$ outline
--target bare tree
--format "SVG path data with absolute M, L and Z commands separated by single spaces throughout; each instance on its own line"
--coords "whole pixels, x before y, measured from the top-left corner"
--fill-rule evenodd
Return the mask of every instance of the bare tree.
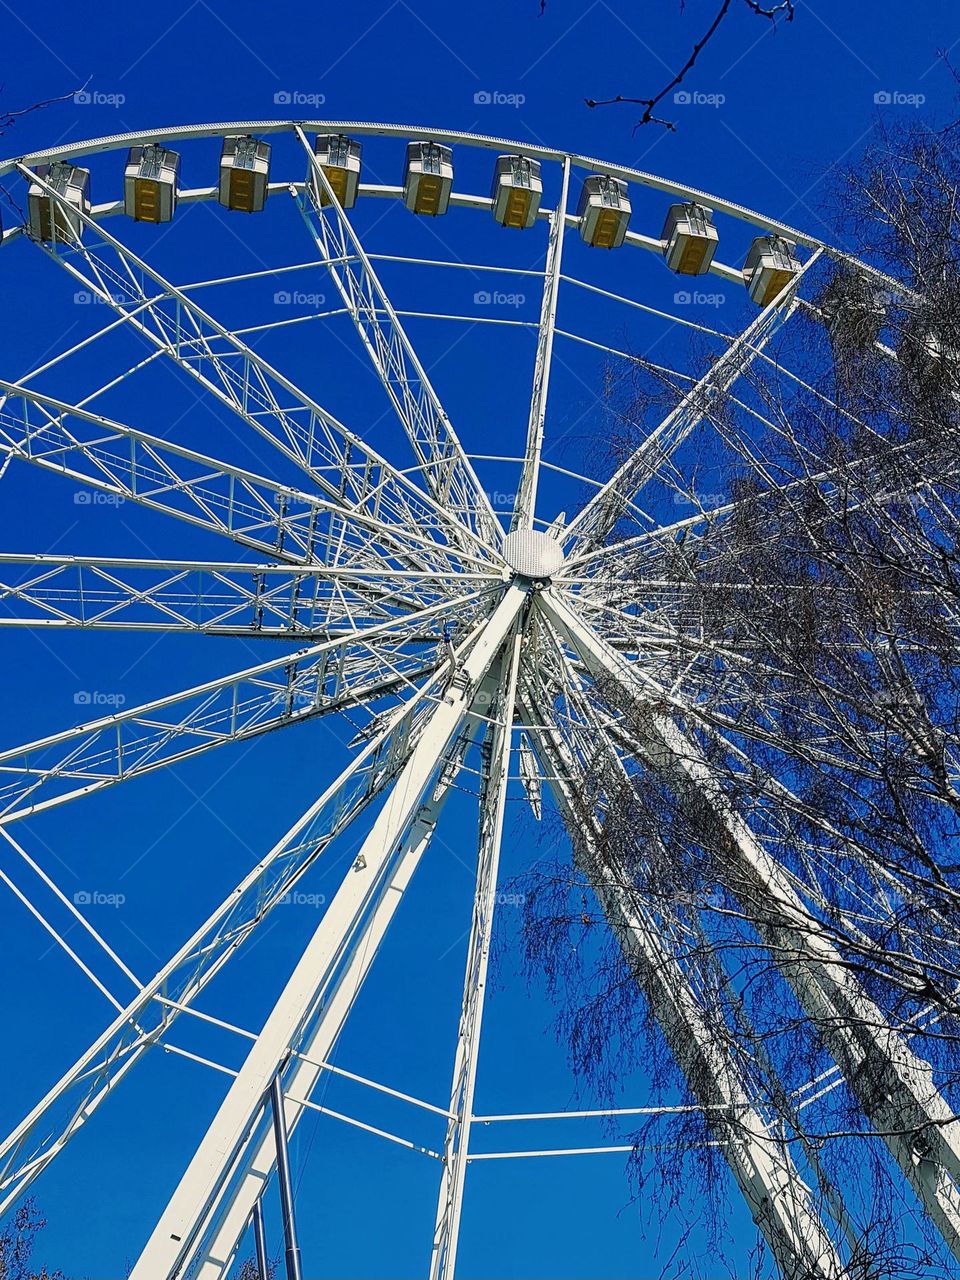
M 18 109 L 6 109 L 0 106 L 0 137 L 11 129 L 22 119 L 34 112 L 62 102 L 71 101 L 80 93 L 84 91 L 89 83 L 89 78 L 82 85 L 64 94 L 48 98 Z
M 12 1219 L 0 1232 L 0 1280 L 64 1280 L 62 1271 L 51 1272 L 44 1267 L 37 1268 L 31 1261 L 38 1235 L 46 1224 L 45 1220 L 39 1216 L 35 1202 L 29 1199 L 19 1207 Z

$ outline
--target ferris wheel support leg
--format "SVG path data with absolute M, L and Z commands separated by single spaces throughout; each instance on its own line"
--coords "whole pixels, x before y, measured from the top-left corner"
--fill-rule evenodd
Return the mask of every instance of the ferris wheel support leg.
M 960 1261 L 960 1120 L 936 1086 L 930 1065 L 914 1053 L 904 1036 L 891 1027 L 883 1010 L 867 995 L 785 875 L 782 867 L 766 850 L 724 794 L 697 745 L 667 717 L 651 711 L 645 715 L 642 749 L 647 765 L 661 774 L 678 793 L 693 796 L 716 823 L 733 868 L 752 898 L 761 903 L 755 927 L 844 1076 L 849 1087 L 954 1256 Z M 616 681 L 632 699 L 649 699 L 649 689 L 641 684 L 632 668 L 551 592 L 539 597 L 546 616 L 578 653 L 595 678 Z
M 262 1198 L 257 1198 L 253 1216 L 255 1249 L 258 1280 L 270 1280 L 265 1228 L 262 1203 Z
M 512 643 L 503 652 L 492 739 L 485 748 L 480 801 L 480 824 L 477 884 L 467 956 L 463 1001 L 454 1067 L 444 1158 L 429 1276 L 431 1280 L 452 1280 L 455 1270 L 473 1111 L 480 1035 L 482 1024 L 509 772 L 514 713 L 522 639 L 517 628 Z
M 280 1073 L 273 1077 L 270 1088 L 270 1097 L 272 1121 L 285 1249 L 285 1262 L 286 1280 L 302 1280 L 301 1254 L 297 1241 L 295 1214 L 295 1200 L 290 1167 L 284 1097 Z
M 655 926 L 629 888 L 629 876 L 615 867 L 602 865 L 596 851 L 597 818 L 578 804 L 572 781 L 580 770 L 557 731 L 546 730 L 544 716 L 526 700 L 521 708 L 556 803 L 570 836 L 578 861 L 633 972 L 673 1054 L 719 1141 L 735 1180 L 784 1277 L 788 1280 L 839 1280 L 846 1274 L 839 1254 L 813 1202 L 811 1191 L 794 1163 L 786 1143 L 772 1135 L 752 1101 L 749 1087 L 733 1059 L 720 1048 L 699 999 L 676 959 L 663 944 Z
M 449 790 L 459 771 L 467 746 L 483 724 L 472 709 L 460 740 L 446 760 L 436 788 L 417 816 L 396 866 L 364 931 L 359 935 L 345 971 L 288 1075 L 285 1123 L 291 1133 L 306 1111 L 304 1100 L 308 1100 L 322 1074 L 322 1065 L 329 1057 L 396 912 L 427 849 Z M 195 1280 L 223 1280 L 233 1263 L 253 1207 L 256 1231 L 256 1208 L 276 1161 L 272 1131 L 266 1126 L 252 1152 L 241 1155 L 227 1180 L 228 1191 L 208 1212 L 197 1238 L 206 1242 L 199 1256 Z M 493 681 L 489 673 L 477 696 L 478 706 L 489 706 Z
M 535 510 L 554 342 L 570 172 L 570 157 L 565 157 L 563 165 L 560 198 L 551 218 L 531 401 L 529 413 L 525 458 L 511 523 L 511 530 L 532 528 Z
M 181 1275 L 196 1253 L 198 1231 L 211 1204 L 215 1201 L 240 1147 L 249 1142 L 262 1117 L 266 1090 L 316 1015 L 322 996 L 334 981 L 350 941 L 354 937 L 382 881 L 392 857 L 417 814 L 431 780 L 453 736 L 468 713 L 474 693 L 504 643 L 527 600 L 527 591 L 514 583 L 506 592 L 421 734 L 351 868 L 300 959 L 155 1228 L 131 1274 L 131 1280 L 168 1280 Z

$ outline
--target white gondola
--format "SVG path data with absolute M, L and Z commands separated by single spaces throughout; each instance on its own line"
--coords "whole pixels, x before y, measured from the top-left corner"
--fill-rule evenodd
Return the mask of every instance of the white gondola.
M 452 151 L 449 147 L 429 141 L 410 142 L 407 147 L 403 189 L 405 206 L 416 213 L 429 216 L 443 215 L 447 210 L 453 183 L 453 168 Z
M 769 305 L 778 295 L 799 273 L 801 266 L 793 251 L 794 245 L 778 235 L 758 236 L 752 243 L 743 270 L 744 280 L 752 301 L 763 307 Z
M 232 210 L 247 212 L 258 212 L 263 209 L 266 199 L 270 167 L 271 145 L 247 135 L 226 136 L 223 141 L 220 164 L 218 201 L 221 205 Z
M 135 220 L 158 224 L 170 222 L 177 206 L 180 155 L 157 144 L 147 144 L 129 149 L 124 178 L 124 212 Z
M 581 238 L 590 246 L 604 248 L 617 248 L 623 243 L 631 214 L 631 206 L 626 183 L 609 175 L 591 175 L 584 179 L 577 210 Z
M 50 196 L 38 182 L 32 182 L 28 190 L 28 216 L 30 233 L 35 239 L 46 242 L 57 240 L 80 240 L 82 225 L 80 216 Z M 86 214 L 90 213 L 90 171 L 65 162 L 36 166 L 37 177 L 53 188 L 66 204 Z
M 493 217 L 501 226 L 523 229 L 533 226 L 536 220 L 542 196 L 541 166 L 539 162 L 520 155 L 499 155 L 496 164 L 491 192 Z
M 700 275 L 709 271 L 718 243 L 718 233 L 712 222 L 712 210 L 694 202 L 671 205 L 661 235 L 664 256 L 670 269 L 681 275 Z
M 359 141 L 342 134 L 317 135 L 314 144 L 314 153 L 342 208 L 349 209 L 355 205 L 359 186 L 362 147 Z M 309 177 L 317 201 L 322 205 L 330 203 L 327 193 L 316 179 L 311 165 Z

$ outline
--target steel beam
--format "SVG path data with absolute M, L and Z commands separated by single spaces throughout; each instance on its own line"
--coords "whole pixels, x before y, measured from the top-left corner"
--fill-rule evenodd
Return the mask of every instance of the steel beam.
M 188 1009 L 217 973 L 260 926 L 284 895 L 291 891 L 332 842 L 391 783 L 409 757 L 446 681 L 438 674 L 405 704 L 389 715 L 353 761 L 156 974 L 0 1146 L 0 1213 L 4 1212 L 61 1151 L 144 1054 L 165 1035 L 184 1009 Z M 480 635 L 478 626 L 458 652 L 465 655 Z
M 570 158 L 565 156 L 562 167 L 561 191 L 558 203 L 550 218 L 550 226 L 532 391 L 528 419 L 525 458 L 510 526 L 511 530 L 532 528 L 535 512 L 554 342 L 570 172 Z
M 522 635 L 519 626 L 501 656 L 496 699 L 492 708 L 493 730 L 489 744 L 485 744 L 480 798 L 477 884 L 467 954 L 463 999 L 454 1065 L 448 1121 L 429 1275 L 431 1280 L 452 1280 L 455 1272 L 469 1149 L 480 1040 L 483 1017 L 509 775 L 518 674 L 521 656 Z
M 463 763 L 463 758 L 474 737 L 484 729 L 484 712 L 491 703 L 492 683 L 490 675 L 483 681 L 459 739 L 450 748 L 436 787 L 422 806 L 365 928 L 358 936 L 343 973 L 308 1038 L 288 1069 L 286 1119 L 290 1132 L 298 1124 L 315 1087 L 323 1075 L 322 1063 L 328 1060 L 386 934 L 427 849 L 447 797 Z M 249 1151 L 241 1152 L 225 1184 L 225 1192 L 209 1207 L 197 1235 L 204 1243 L 198 1254 L 196 1280 L 224 1280 L 235 1260 L 236 1253 L 250 1217 L 251 1210 L 273 1170 L 276 1154 L 270 1127 L 262 1125 L 260 1135 Z

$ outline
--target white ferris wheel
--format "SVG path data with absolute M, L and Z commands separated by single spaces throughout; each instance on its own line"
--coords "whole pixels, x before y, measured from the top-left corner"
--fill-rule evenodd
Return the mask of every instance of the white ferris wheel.
M 720 398 L 757 422 L 762 410 L 741 384 L 810 305 L 810 283 L 836 253 L 816 239 L 716 196 L 615 164 L 489 136 L 358 122 L 259 121 L 180 127 L 62 146 L 0 165 L 22 216 L 5 216 L 3 267 L 29 258 L 89 301 L 90 331 L 59 344 L 26 373 L 0 370 L 0 484 L 9 492 L 32 467 L 150 516 L 152 530 L 187 526 L 225 548 L 221 557 L 3 553 L 0 626 L 35 630 L 54 649 L 68 630 L 242 638 L 259 646 L 256 663 L 25 743 L 7 721 L 0 758 L 0 826 L 7 852 L 35 873 L 36 897 L 15 889 L 42 928 L 112 1004 L 112 1019 L 0 1145 L 0 1208 L 13 1208 L 75 1140 L 91 1140 L 118 1087 L 134 1092 L 140 1064 L 164 1051 L 219 1068 L 177 1042 L 182 1027 L 200 1022 L 240 1041 L 239 1066 L 219 1069 L 223 1095 L 144 1244 L 132 1278 L 227 1277 L 252 1246 L 266 1275 L 265 1203 L 279 1204 L 285 1276 L 318 1274 L 322 1259 L 301 1259 L 297 1222 L 309 1208 L 296 1193 L 287 1143 L 304 1118 L 323 1112 L 433 1163 L 436 1196 L 423 1246 L 422 1275 L 454 1276 L 471 1168 L 484 1159 L 583 1153 L 587 1148 L 511 1149 L 517 1123 L 500 1125 L 500 1149 L 477 1139 L 480 1123 L 549 1119 L 547 1112 L 483 1117 L 475 1097 L 508 803 L 523 796 L 537 820 L 548 805 L 569 830 L 577 873 L 593 892 L 589 910 L 607 925 L 749 1210 L 784 1277 L 835 1280 L 850 1275 L 856 1237 L 838 1200 L 825 1192 L 816 1150 L 772 1118 L 750 1063 L 719 1038 L 706 987 L 683 943 L 698 905 L 651 903 L 602 849 L 606 810 L 595 776 L 648 774 L 709 821 L 736 883 L 748 886 L 757 939 L 799 1009 L 823 1024 L 832 1065 L 788 1099 L 794 1111 L 827 1106 L 837 1087 L 854 1102 L 949 1252 L 960 1260 L 960 1124 L 923 1063 L 817 924 L 831 909 L 829 881 L 784 864 L 764 822 L 734 807 L 718 783 L 697 708 L 698 680 L 734 658 L 705 639 L 676 585 L 657 580 L 667 548 L 722 527 L 737 502 L 724 493 L 681 509 L 646 497 L 682 476 Z M 353 757 L 149 978 L 140 976 L 34 856 L 18 827 L 70 802 L 80 824 L 85 798 L 211 751 L 315 719 L 347 717 Z M 412 1106 L 418 1133 L 412 1140 L 317 1102 L 341 1036 L 389 928 L 397 930 L 451 793 L 469 779 L 475 792 L 474 885 L 459 1024 L 449 1027 L 450 1093 L 426 1101 L 353 1073 L 362 1090 Z M 600 362 L 626 360 L 615 320 L 592 321 L 598 306 L 714 344 L 705 373 L 672 371 L 677 401 L 602 478 L 557 461 L 549 429 L 558 416 L 557 370 L 569 345 Z M 363 834 L 304 949 L 296 949 L 263 1025 L 245 1028 L 215 1009 L 220 976 L 351 828 Z M 447 408 L 443 378 L 410 335 L 455 320 L 531 337 L 526 397 L 492 431 Z M 406 307 L 384 283 L 402 269 L 491 281 L 535 287 L 538 316 L 523 321 L 506 308 L 452 315 L 431 283 Z M 205 208 L 257 248 L 239 271 L 212 265 L 171 283 L 163 246 Z M 163 425 L 166 409 L 144 386 L 168 365 L 195 402 L 214 407 L 222 451 Z M 385 253 L 369 211 L 416 219 L 450 253 Z M 325 306 L 264 321 L 250 299 L 323 276 Z M 695 304 L 710 282 L 752 313 L 746 326 L 729 332 Z M 304 362 L 302 334 L 337 325 L 344 346 Z M 349 388 L 374 373 L 386 413 L 370 431 L 364 395 Z M 392 159 L 401 185 L 380 182 L 367 166 L 371 148 Z M 180 185 L 220 149 L 212 186 Z M 489 477 L 513 475 L 509 503 L 492 499 Z M 106 202 L 96 204 L 98 164 L 117 181 Z M 82 957 L 74 935 L 93 948 L 112 976 Z M 298 369 L 284 366 L 284 345 L 297 332 Z M 643 714 L 618 718 L 617 697 Z M 746 237 L 732 264 L 723 247 Z

